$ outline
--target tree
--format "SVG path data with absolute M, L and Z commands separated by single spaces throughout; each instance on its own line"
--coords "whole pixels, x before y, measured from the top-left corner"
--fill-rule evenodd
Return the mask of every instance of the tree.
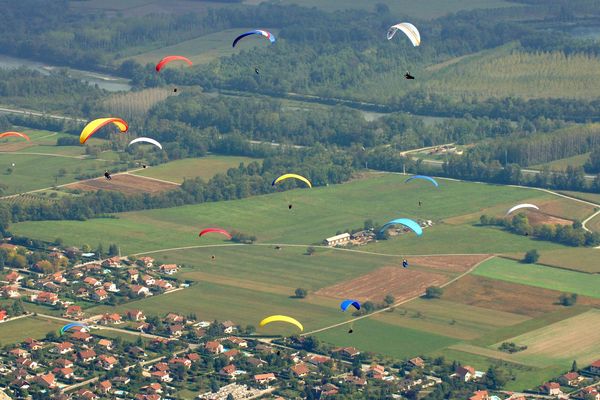
M 532 264 L 537 262 L 540 256 L 537 250 L 533 249 L 526 252 L 524 257 L 523 260 L 524 263 Z
M 12 310 L 12 314 L 16 316 L 18 316 L 24 314 L 25 314 L 26 311 L 24 307 L 21 299 L 17 299 L 19 300 L 14 301 L 11 308 Z
M 108 255 L 111 256 L 115 256 L 119 254 L 119 250 L 117 245 L 115 244 L 110 244 L 109 246 Z
M 432 299 L 440 299 L 443 294 L 443 289 L 439 287 L 431 286 L 426 289 L 425 298 Z
M 298 298 L 302 299 L 306 297 L 308 293 L 307 292 L 305 289 L 301 288 L 297 288 L 295 291 L 295 297 Z
M 572 306 L 576 304 L 578 295 L 576 293 L 568 294 L 564 293 L 560 295 L 559 299 L 559 303 L 564 306 Z
M 571 369 L 572 372 L 576 372 L 578 371 L 578 367 L 577 362 L 575 359 L 572 364 Z
M 395 303 L 395 297 L 391 294 L 387 294 L 384 299 L 384 302 L 388 307 Z
M 309 246 L 306 251 L 306 254 L 310 256 L 312 256 L 315 252 L 316 251 L 314 247 L 310 246 Z
M 230 393 L 227 395 L 227 400 L 235 400 L 234 396 Z

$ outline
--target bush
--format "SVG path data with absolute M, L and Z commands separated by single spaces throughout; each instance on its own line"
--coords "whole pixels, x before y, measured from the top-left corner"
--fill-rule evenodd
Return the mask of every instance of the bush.
M 297 298 L 301 298 L 301 299 L 306 297 L 308 293 L 307 292 L 305 289 L 301 288 L 297 288 L 295 291 L 295 297 Z
M 559 299 L 559 303 L 564 306 L 572 306 L 576 304 L 578 295 L 574 293 L 569 295 L 569 294 L 564 293 L 560 295 Z
M 537 262 L 538 261 L 540 256 L 537 250 L 536 249 L 532 249 L 525 253 L 523 260 L 524 263 L 532 264 Z
M 439 287 L 431 286 L 426 289 L 425 298 L 432 299 L 436 298 L 440 298 L 443 294 L 443 289 Z

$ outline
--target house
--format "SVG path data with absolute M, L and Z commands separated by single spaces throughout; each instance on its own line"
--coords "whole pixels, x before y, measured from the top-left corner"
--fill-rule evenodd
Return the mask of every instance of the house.
M 11 349 L 9 352 L 10 355 L 18 358 L 21 357 L 29 357 L 30 355 L 28 351 L 18 348 L 14 348 L 16 349 Z
M 26 381 L 26 380 L 19 378 L 16 379 L 10 382 L 10 387 L 16 389 L 21 390 L 25 390 L 29 388 L 30 386 L 29 382 Z
M 477 390 L 479 391 L 475 391 L 471 397 L 470 396 L 469 400 L 489 400 L 490 398 L 487 390 Z
M 409 364 L 413 367 L 418 368 L 424 368 L 425 364 L 424 359 L 423 361 L 420 357 L 416 357 L 409 360 Z
M 134 329 L 141 332 L 147 332 L 151 327 L 152 326 L 148 323 L 144 322 L 140 322 L 134 326 Z
M 0 309 L 0 322 L 5 322 L 5 321 L 7 318 L 7 311 L 2 309 L 1 311 Z
M 105 380 L 98 383 L 97 386 L 98 391 L 104 394 L 109 394 L 112 388 L 112 384 L 109 380 Z
M 4 279 L 10 283 L 16 283 L 22 280 L 23 278 L 23 276 L 14 271 L 12 271 L 6 275 Z
M 141 280 L 140 278 L 141 283 L 142 283 L 147 286 L 152 286 L 154 285 L 156 281 L 155 278 L 149 275 L 142 275 Z
M 475 371 L 473 367 L 469 366 L 458 366 L 455 372 L 458 377 L 465 382 L 467 382 L 471 380 L 475 377 Z
M 39 293 L 31 295 L 31 301 L 44 304 L 55 305 L 59 302 L 59 299 L 57 294 L 48 292 L 39 292 Z
M 224 340 L 226 341 L 241 348 L 247 348 L 248 346 L 248 342 L 245 340 L 244 339 L 233 336 L 229 337 Z
M 96 358 L 96 353 L 93 349 L 89 349 L 87 350 L 83 350 L 79 352 L 78 353 L 78 357 L 83 363 L 87 363 L 95 360 Z
M 276 380 L 274 373 L 267 373 L 263 374 L 260 374 L 254 375 L 254 380 L 257 384 L 262 385 L 267 384 L 272 381 Z
M 59 292 L 61 290 L 61 286 L 58 285 L 53 282 L 47 281 L 42 284 L 42 288 L 47 291 L 55 293 Z
M 83 312 L 81 306 L 75 305 L 71 305 L 70 307 L 69 305 L 63 314 L 63 317 L 77 319 L 83 317 Z
M 153 267 L 154 260 L 152 257 L 144 256 L 137 259 L 137 263 L 147 268 L 149 268 Z
M 385 367 L 377 364 L 374 364 L 369 367 L 368 372 L 369 375 L 377 378 L 378 379 L 382 379 L 377 377 L 382 377 L 388 373 L 385 371 Z
M 311 372 L 310 371 L 306 364 L 302 363 L 300 363 L 291 367 L 290 369 L 294 375 L 301 378 L 309 374 Z
M 1 287 L 0 291 L 3 297 L 10 298 L 16 298 L 20 297 L 20 294 L 18 290 L 18 287 L 9 285 Z
M 238 349 L 231 349 L 221 354 L 229 361 L 233 361 L 237 355 L 238 356 L 240 353 L 240 351 Z
M 72 343 L 68 342 L 64 342 L 60 343 L 57 343 L 52 350 L 56 353 L 63 355 L 71 352 L 74 351 L 74 347 Z
M 583 389 L 582 389 L 578 398 L 584 399 L 591 398 L 594 400 L 600 400 L 600 393 L 597 388 L 593 387 L 587 387 Z
M 60 368 L 69 368 L 73 367 L 74 364 L 72 360 L 69 360 L 64 358 L 60 358 L 56 360 L 55 360 L 52 365 L 55 367 Z
M 79 399 L 94 400 L 98 398 L 98 396 L 94 394 L 91 390 L 87 389 L 81 389 L 76 392 L 76 398 Z
M 86 285 L 93 287 L 101 286 L 103 284 L 95 278 L 87 276 L 83 281 Z
M 184 327 L 181 325 L 170 325 L 168 329 L 171 336 L 179 337 L 180 336 L 183 334 Z
M 15 254 L 19 248 L 21 246 L 14 245 L 7 243 L 1 243 L 0 245 L 0 249 L 4 250 L 8 253 L 11 254 Z
M 220 375 L 226 377 L 230 379 L 235 379 L 235 375 L 236 369 L 235 365 L 231 364 L 230 364 L 220 369 L 219 373 Z
M 170 290 L 173 288 L 173 285 L 169 282 L 165 280 L 161 279 L 157 280 L 156 279 L 154 286 L 155 286 L 165 291 Z
M 117 359 L 113 356 L 108 356 L 103 354 L 98 357 L 99 363 L 105 370 L 112 370 L 113 367 L 118 363 Z
M 120 257 L 111 257 L 103 262 L 102 265 L 103 267 L 112 268 L 122 268 L 123 266 L 121 262 L 122 261 Z
M 81 297 L 88 297 L 89 295 L 89 290 L 84 287 L 82 287 L 78 289 L 76 293 L 76 296 Z
M 128 310 L 126 313 L 127 320 L 128 319 L 132 321 L 143 321 L 147 318 L 141 310 Z
M 119 290 L 114 282 L 105 282 L 102 286 L 104 290 L 108 291 L 107 292 L 117 293 L 121 290 Z
M 212 354 L 219 354 L 224 352 L 224 348 L 223 348 L 222 344 L 216 341 L 209 341 L 205 343 L 205 347 L 206 351 Z
M 151 377 L 155 378 L 163 382 L 171 382 L 172 380 L 168 372 L 164 371 L 154 371 L 152 372 L 151 373 Z
M 548 382 L 546 383 L 540 387 L 541 391 L 545 394 L 553 396 L 557 396 L 562 394 L 562 392 L 560 388 L 560 384 L 556 382 Z
M 108 297 L 108 293 L 102 288 L 96 290 L 92 293 L 91 298 L 96 301 L 102 301 L 107 299 Z
M 129 287 L 132 294 L 138 296 L 145 295 L 143 296 L 148 296 L 152 295 L 152 294 L 148 288 L 144 286 L 138 285 L 132 285 Z
M 353 384 L 359 386 L 366 386 L 368 381 L 364 378 L 359 377 L 352 375 L 354 374 L 349 374 L 345 377 L 344 381 L 347 383 Z
M 318 366 L 322 364 L 324 364 L 330 361 L 331 359 L 330 357 L 319 355 L 312 355 L 307 357 L 307 361 L 311 364 Z
M 127 270 L 127 273 L 129 281 L 133 283 L 138 281 L 139 277 L 139 273 L 138 270 L 134 269 L 131 269 Z
M 50 278 L 54 283 L 61 284 L 67 283 L 67 279 L 63 276 L 61 270 L 50 275 Z
M 267 362 L 261 359 L 253 357 L 249 357 L 245 360 L 254 367 L 256 368 L 260 368 L 266 365 L 267 363 Z
M 221 324 L 220 325 L 223 330 L 224 333 L 228 334 L 233 333 L 234 330 L 237 330 L 237 326 L 234 322 L 227 320 L 228 321 L 221 322 Z
M 592 374 L 596 374 L 600 375 L 600 359 L 599 359 L 595 361 L 589 366 L 589 370 Z
M 43 374 L 35 377 L 35 381 L 42 386 L 51 389 L 55 388 L 57 386 L 56 383 L 54 374 L 50 373 L 46 374 Z
M 144 350 L 144 349 L 138 346 L 132 346 L 127 349 L 127 352 L 134 357 L 138 358 L 142 358 L 147 357 L 147 353 Z
M 201 359 L 200 355 L 196 353 L 188 353 L 186 356 L 186 358 L 190 360 L 192 363 L 200 361 Z
M 172 275 L 178 272 L 179 267 L 175 264 L 164 264 L 160 266 L 159 269 L 160 272 L 168 275 Z
M 81 341 L 88 343 L 93 339 L 92 335 L 86 332 L 78 331 L 79 332 L 74 332 L 70 337 L 71 339 Z
M 562 385 L 576 387 L 584 378 L 580 376 L 577 372 L 569 372 L 559 377 L 559 383 L 564 384 Z
M 351 237 L 349 233 L 344 233 L 337 235 L 327 238 L 323 241 L 326 246 L 332 247 L 340 245 L 344 245 L 348 243 L 349 242 Z
M 112 350 L 113 346 L 112 341 L 107 339 L 100 339 L 98 343 L 99 346 L 103 347 L 107 350 Z
M 153 370 L 158 371 L 168 371 L 169 369 L 169 367 L 167 363 L 163 362 L 158 362 L 160 363 L 156 363 L 152 368 Z
M 54 260 L 62 260 L 67 258 L 65 255 L 60 252 L 56 251 L 54 251 L 50 253 L 49 252 L 48 257 Z
M 186 368 L 190 368 L 192 364 L 191 360 L 190 360 L 186 358 L 171 358 L 173 359 L 169 360 L 169 364 L 176 365 L 181 364 L 179 365 L 183 365 Z
M 38 350 L 42 348 L 42 343 L 32 338 L 25 338 L 23 342 L 29 350 L 35 351 Z
M 15 360 L 15 362 L 18 368 L 25 368 L 30 370 L 34 370 L 38 368 L 38 366 L 39 366 L 37 362 L 28 358 L 20 357 Z
M 72 368 L 68 367 L 66 368 L 56 368 L 52 371 L 62 378 L 68 380 L 74 378 L 74 372 Z
M 339 388 L 331 383 L 327 383 L 321 387 L 321 398 L 329 396 L 334 396 L 338 394 L 339 392 Z
M 101 323 L 106 325 L 111 324 L 118 324 L 122 323 L 122 319 L 120 315 L 116 313 L 109 314 L 107 313 L 101 317 L 100 322 Z
M 163 392 L 163 390 L 161 384 L 154 382 L 149 385 L 141 387 L 142 388 L 140 389 L 146 393 L 153 394 L 159 394 Z
M 165 316 L 164 321 L 170 324 L 182 323 L 185 322 L 185 317 L 182 316 L 174 313 L 168 313 L 166 317 Z
M 339 353 L 342 357 L 353 358 L 359 355 L 360 355 L 360 351 L 357 349 L 353 347 L 344 347 L 340 348 L 332 349 L 332 353 Z

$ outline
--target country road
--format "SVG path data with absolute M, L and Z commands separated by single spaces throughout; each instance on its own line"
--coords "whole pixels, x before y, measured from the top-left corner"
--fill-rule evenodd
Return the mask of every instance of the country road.
M 87 119 L 66 116 L 53 114 L 49 114 L 38 111 L 27 110 L 2 107 L 0 107 L 0 113 L 4 113 L 24 115 L 30 115 L 39 117 L 43 117 L 60 120 L 66 120 L 85 123 Z

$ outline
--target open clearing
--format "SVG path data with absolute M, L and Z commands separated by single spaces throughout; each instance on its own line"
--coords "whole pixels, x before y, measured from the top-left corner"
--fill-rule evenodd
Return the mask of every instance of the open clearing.
M 88 191 L 107 190 L 120 192 L 126 195 L 130 195 L 148 193 L 154 194 L 178 188 L 179 185 L 155 180 L 147 179 L 129 174 L 121 174 L 117 175 L 113 175 L 111 180 L 108 180 L 103 177 L 74 183 L 64 187 L 64 189 Z
M 51 320 L 40 317 L 26 317 L 0 324 L 0 342 L 3 346 L 20 342 L 29 337 L 36 339 L 42 338 L 48 333 L 52 331 L 58 331 L 64 324 L 59 321 Z
M 510 355 L 510 359 L 517 361 L 547 365 L 553 363 L 568 365 L 575 359 L 581 365 L 586 365 L 600 357 L 600 310 L 594 309 L 585 313 L 512 338 L 507 341 L 527 346 L 527 350 Z M 500 346 L 498 342 L 494 347 Z
M 246 157 L 226 156 L 211 156 L 200 158 L 191 158 L 174 161 L 135 172 L 135 175 L 145 176 L 174 182 L 181 183 L 186 179 L 201 178 L 207 181 L 218 173 L 224 173 L 231 168 L 237 168 L 240 163 L 248 164 L 253 161 L 261 162 L 261 160 Z
M 513 260 L 502 258 L 495 258 L 482 263 L 472 274 L 489 278 L 528 285 L 570 293 L 575 293 L 600 299 L 600 275 L 593 275 L 533 264 L 523 264 Z
M 564 248 L 566 249 L 544 251 L 540 253 L 540 258 L 537 264 L 552 266 L 558 268 L 568 269 L 581 272 L 593 273 L 600 274 L 600 260 L 599 262 L 600 252 L 598 249 L 588 248 Z M 520 261 L 523 257 L 523 254 L 519 253 L 509 254 L 508 256 Z
M 550 168 L 550 170 L 557 171 L 563 171 L 569 166 L 583 166 L 589 158 L 590 153 L 586 153 L 584 154 L 578 155 L 571 157 L 566 158 L 557 160 L 543 164 L 535 165 L 530 168 L 540 169 L 546 166 Z
M 434 269 L 457 273 L 462 273 L 467 271 L 472 267 L 490 256 L 486 254 L 481 255 L 454 255 L 432 256 L 420 256 L 410 257 L 410 263 L 413 264 Z
M 428 286 L 439 286 L 449 281 L 450 277 L 448 275 L 425 272 L 399 267 L 382 267 L 368 274 L 321 289 L 315 293 L 322 296 L 340 299 L 352 298 L 363 302 L 369 300 L 380 303 L 387 294 L 391 294 L 399 301 L 423 294 Z

